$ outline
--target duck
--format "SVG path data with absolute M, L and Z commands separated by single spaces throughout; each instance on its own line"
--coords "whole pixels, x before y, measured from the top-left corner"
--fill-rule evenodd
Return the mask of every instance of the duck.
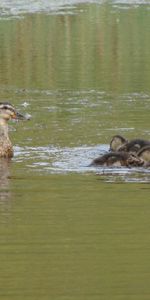
M 142 139 L 134 139 L 130 141 L 125 143 L 119 147 L 118 146 L 118 151 L 121 151 L 128 152 L 136 154 L 141 149 L 146 146 L 150 146 L 150 141 Z
M 125 145 L 127 142 L 128 144 L 128 140 L 122 136 L 120 135 L 114 135 L 111 140 L 110 144 L 109 151 L 116 151 L 121 147 Z
M 90 165 L 91 166 L 112 166 L 119 167 L 123 166 L 130 167 L 137 167 L 142 166 L 144 165 L 144 161 L 143 158 L 137 156 L 131 153 L 123 152 L 110 152 L 103 155 L 98 157 L 99 158 L 94 159 Z
M 8 102 L 0 102 L 0 157 L 3 158 L 12 158 L 14 154 L 13 149 L 13 147 L 9 137 L 8 130 L 8 121 L 12 119 L 13 120 L 28 120 L 30 119 L 30 115 L 26 114 L 27 115 L 24 115 L 18 112 L 14 106 Z

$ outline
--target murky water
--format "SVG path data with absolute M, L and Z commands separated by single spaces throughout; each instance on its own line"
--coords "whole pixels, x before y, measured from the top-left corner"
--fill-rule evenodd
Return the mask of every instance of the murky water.
M 33 117 L 29 122 L 10 123 L 10 135 L 13 142 L 15 155 L 12 161 L 0 160 L 0 169 L 0 299 L 43 299 L 66 300 L 85 299 L 144 300 L 150 298 L 149 272 L 149 229 L 150 225 L 149 216 L 150 207 L 149 196 L 150 169 L 138 168 L 100 168 L 89 167 L 90 161 L 108 150 L 111 137 L 116 134 L 120 134 L 130 139 L 136 137 L 150 139 L 149 124 L 150 90 L 150 40 L 149 36 L 150 20 L 150 1 L 66 1 L 27 1 L 0 1 L 0 100 L 10 101 L 21 111 L 30 113 Z

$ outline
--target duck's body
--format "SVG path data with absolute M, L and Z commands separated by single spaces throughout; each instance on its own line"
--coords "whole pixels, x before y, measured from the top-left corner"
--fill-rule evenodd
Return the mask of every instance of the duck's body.
M 18 112 L 16 110 L 10 103 L 4 102 L 2 103 L 0 103 L 0 157 L 9 158 L 13 157 L 13 147 L 8 134 L 8 121 L 11 119 L 29 119 L 29 118 L 24 116 Z
M 122 136 L 120 135 L 116 135 L 114 136 L 113 136 L 110 143 L 110 147 L 109 151 L 118 151 L 119 148 L 124 145 L 129 141 Z
M 91 166 L 113 166 L 117 167 L 124 166 L 130 167 L 131 166 L 142 166 L 144 163 L 143 159 L 139 157 L 137 157 L 133 155 L 126 152 L 109 152 L 93 160 L 93 161 L 91 164 Z
M 13 157 L 13 147 L 8 134 L 8 126 L 7 122 L 0 117 L 0 157 Z
M 9 158 L 13 157 L 13 147 L 11 142 L 8 136 L 6 136 L 6 135 L 2 137 L 1 132 L 0 134 L 0 157 L 11 157 Z

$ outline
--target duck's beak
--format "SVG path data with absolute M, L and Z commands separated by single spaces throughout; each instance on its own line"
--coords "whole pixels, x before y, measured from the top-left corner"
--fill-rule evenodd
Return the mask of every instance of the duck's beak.
M 31 119 L 31 115 L 27 114 L 27 113 L 24 115 L 20 113 L 17 111 L 12 118 L 18 120 L 30 120 Z

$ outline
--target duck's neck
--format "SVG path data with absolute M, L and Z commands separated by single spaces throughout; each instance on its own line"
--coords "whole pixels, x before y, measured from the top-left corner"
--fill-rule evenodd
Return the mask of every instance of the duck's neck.
M 5 119 L 0 118 L 0 140 L 4 139 L 8 139 L 9 141 L 8 130 L 8 126 L 7 121 L 3 120 Z

